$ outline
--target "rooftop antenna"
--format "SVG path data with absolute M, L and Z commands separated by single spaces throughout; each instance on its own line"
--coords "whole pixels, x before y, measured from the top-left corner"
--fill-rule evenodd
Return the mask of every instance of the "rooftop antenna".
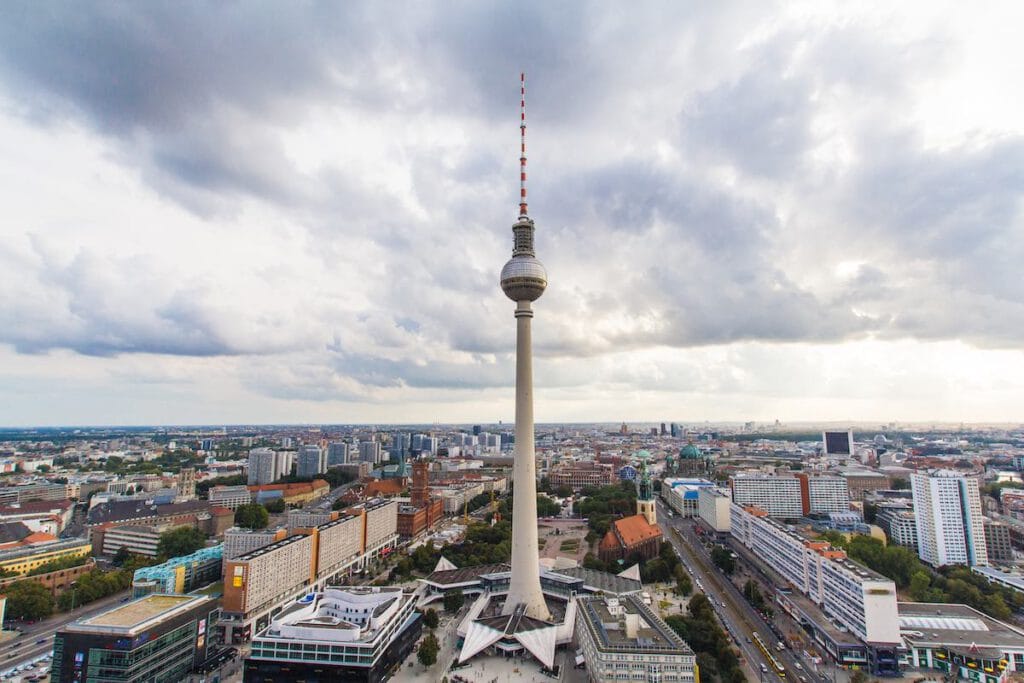
M 526 169 L 527 160 L 526 153 L 526 114 L 525 91 L 525 73 L 521 73 L 521 155 L 520 159 L 521 175 L 521 194 L 519 208 L 519 215 L 523 217 L 527 216 L 527 195 L 526 182 L 527 178 Z

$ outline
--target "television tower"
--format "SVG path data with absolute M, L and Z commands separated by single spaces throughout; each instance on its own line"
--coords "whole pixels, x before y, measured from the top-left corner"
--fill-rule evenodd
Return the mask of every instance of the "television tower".
M 514 501 L 512 513 L 512 538 L 510 586 L 503 609 L 504 614 L 512 614 L 519 605 L 524 605 L 526 616 L 547 621 L 551 618 L 540 587 L 536 494 L 531 321 L 534 315 L 530 304 L 542 295 L 547 285 L 546 270 L 534 254 L 534 223 L 527 213 L 525 75 L 521 73 L 521 136 L 519 217 L 513 226 L 514 243 L 512 257 L 502 269 L 500 285 L 505 294 L 516 303 L 515 316 L 517 324 L 516 349 L 516 383 L 515 438 L 513 475 Z

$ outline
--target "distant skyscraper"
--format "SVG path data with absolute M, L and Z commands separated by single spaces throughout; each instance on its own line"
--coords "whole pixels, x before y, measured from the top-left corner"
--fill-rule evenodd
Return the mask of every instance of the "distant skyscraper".
M 318 445 L 305 445 L 298 451 L 297 460 L 296 473 L 298 477 L 305 478 L 315 477 L 320 474 L 326 471 L 326 459 L 323 451 Z
M 501 274 L 501 287 L 507 297 L 516 303 L 515 317 L 517 322 L 516 349 L 516 391 L 515 428 L 516 442 L 514 454 L 513 478 L 516 503 L 513 507 L 513 527 L 510 583 L 502 613 L 511 614 L 522 604 L 528 617 L 545 620 L 551 619 L 540 585 L 536 497 L 536 474 L 533 403 L 531 320 L 533 316 L 531 304 L 542 295 L 547 285 L 546 270 L 534 254 L 534 222 L 528 217 L 526 189 L 526 164 L 525 81 L 523 77 L 521 109 L 521 188 L 518 220 L 513 226 L 514 245 L 512 257 L 503 268 Z
M 932 566 L 952 564 L 977 565 L 988 565 L 988 561 L 978 480 L 952 471 L 936 471 L 929 474 L 914 473 L 910 476 L 916 521 L 919 557 Z
M 248 465 L 248 485 L 261 485 L 273 483 L 280 475 L 278 454 L 270 448 L 258 448 L 250 450 Z
M 823 444 L 826 455 L 851 455 L 853 452 L 853 437 L 852 430 L 842 432 L 834 431 L 827 431 L 823 432 Z
M 366 462 L 372 464 L 378 464 L 381 460 L 381 447 L 379 442 L 373 441 L 364 441 L 359 444 L 359 458 L 361 462 Z
M 349 445 L 343 442 L 331 442 L 328 446 L 327 463 L 328 467 L 331 467 L 348 463 Z

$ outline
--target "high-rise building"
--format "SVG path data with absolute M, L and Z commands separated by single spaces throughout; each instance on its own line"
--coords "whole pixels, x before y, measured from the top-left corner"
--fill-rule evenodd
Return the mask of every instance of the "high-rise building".
M 256 448 L 249 451 L 248 472 L 248 485 L 261 485 L 273 483 L 280 477 L 278 453 L 268 448 Z
M 533 316 L 532 303 L 541 297 L 547 286 L 547 272 L 536 256 L 534 248 L 535 221 L 528 217 L 526 187 L 526 153 L 525 84 L 524 80 L 521 122 L 521 187 L 518 219 L 512 228 L 514 241 L 512 257 L 501 270 L 500 285 L 507 297 L 516 303 L 516 378 L 515 441 L 513 478 L 517 501 L 513 509 L 513 526 L 510 585 L 503 609 L 503 614 L 513 614 L 520 605 L 525 606 L 525 615 L 535 619 L 550 620 L 550 614 L 540 586 L 536 498 L 536 470 L 533 404 L 532 341 L 531 323 Z
M 251 503 L 251 493 L 247 486 L 241 485 L 235 486 L 217 486 L 211 487 L 208 494 L 208 498 L 211 505 L 227 508 L 231 510 L 235 510 L 239 507 Z
M 339 442 L 332 442 L 328 445 L 327 456 L 327 466 L 330 467 L 349 463 L 349 447 L 347 443 Z
M 849 492 L 846 479 L 838 476 L 818 475 L 812 476 L 801 473 L 794 475 L 737 474 L 731 481 L 734 502 L 741 505 L 754 505 L 774 517 L 795 518 L 811 514 L 823 514 L 849 511 Z
M 956 564 L 985 566 L 988 561 L 978 480 L 949 470 L 940 470 L 929 473 L 915 473 L 910 476 L 916 519 L 919 557 L 933 566 Z
M 326 471 L 326 458 L 323 449 L 316 445 L 305 445 L 298 451 L 297 460 L 296 473 L 299 478 L 312 478 Z
M 379 442 L 375 441 L 364 441 L 359 444 L 359 458 L 361 462 L 366 462 L 372 464 L 378 464 L 381 460 L 381 446 Z
M 842 432 L 836 431 L 826 431 L 822 433 L 822 439 L 825 455 L 853 455 L 853 437 L 852 430 Z

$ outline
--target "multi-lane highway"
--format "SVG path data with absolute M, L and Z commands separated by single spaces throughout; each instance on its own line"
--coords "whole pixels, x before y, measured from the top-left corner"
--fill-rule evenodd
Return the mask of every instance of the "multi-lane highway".
M 661 525 L 666 530 L 666 536 L 682 559 L 685 567 L 693 577 L 696 589 L 705 593 L 742 654 L 747 670 L 748 679 L 769 681 L 779 679 L 771 664 L 753 641 L 754 632 L 758 633 L 784 668 L 788 679 L 795 680 L 810 680 L 802 662 L 798 668 L 798 663 L 790 650 L 776 651 L 775 646 L 778 641 L 770 627 L 761 616 L 746 600 L 738 589 L 712 563 L 709 554 L 693 531 L 693 521 L 670 515 L 667 507 L 659 500 L 658 518 Z

